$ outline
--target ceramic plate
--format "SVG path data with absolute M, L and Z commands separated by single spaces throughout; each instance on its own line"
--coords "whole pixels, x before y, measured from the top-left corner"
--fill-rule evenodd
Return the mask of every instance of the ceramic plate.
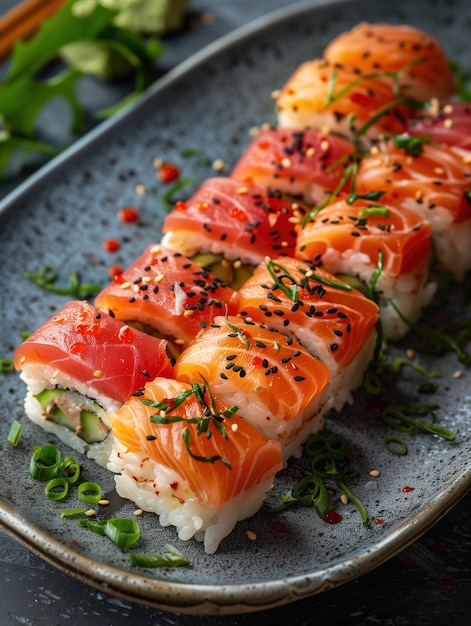
M 160 239 L 163 189 L 156 178 L 152 162 L 158 156 L 180 164 L 184 176 L 193 176 L 195 184 L 214 173 L 209 164 L 217 158 L 232 166 L 249 140 L 250 127 L 275 120 L 271 92 L 281 86 L 301 61 L 318 56 L 331 37 L 363 20 L 414 23 L 438 37 L 451 57 L 465 64 L 468 60 L 471 6 L 467 0 L 454 0 L 452 13 L 447 0 L 419 1 L 396 4 L 367 1 L 296 6 L 266 18 L 212 45 L 160 80 L 136 107 L 95 131 L 33 177 L 4 202 L 0 216 L 1 282 L 1 357 L 11 357 L 23 331 L 31 331 L 62 306 L 66 298 L 49 294 L 25 280 L 24 273 L 49 265 L 59 271 L 59 282 L 67 282 L 71 270 L 78 270 L 85 281 L 106 284 L 109 264 L 129 264 L 146 244 Z M 467 372 L 455 380 L 453 373 L 462 368 L 454 353 L 440 359 L 422 358 L 423 365 L 442 371 L 438 392 L 431 401 L 439 403 L 438 420 L 457 434 L 452 443 L 430 436 L 408 436 L 409 454 L 401 458 L 385 451 L 383 437 L 391 432 L 380 422 L 371 404 L 359 395 L 354 406 L 327 420 L 327 428 L 348 436 L 351 463 L 359 472 L 353 488 L 366 507 L 372 524 L 365 529 L 354 506 L 343 507 L 334 496 L 333 506 L 344 515 L 340 524 L 327 525 L 310 509 L 288 511 L 281 521 L 262 512 L 240 524 L 215 555 L 207 555 L 197 542 L 180 543 L 171 529 L 161 528 L 152 514 L 141 516 L 141 551 L 160 551 L 165 543 L 175 544 L 190 558 L 189 568 L 146 570 L 131 568 L 127 556 L 109 542 L 59 517 L 62 506 L 45 500 L 42 486 L 27 475 L 31 448 L 51 439 L 26 419 L 22 407 L 25 388 L 14 372 L 0 376 L 2 411 L 0 446 L 2 465 L 0 520 L 4 528 L 35 552 L 72 575 L 104 591 L 168 610 L 190 613 L 235 613 L 263 609 L 324 591 L 363 574 L 393 556 L 430 527 L 462 497 L 471 484 L 470 396 Z M 85 460 L 83 475 L 100 483 L 112 502 L 108 514 L 131 517 L 135 507 L 113 494 L 113 476 Z M 289 488 L 305 468 L 302 461 L 295 461 L 277 478 L 272 502 Z M 415 403 L 425 401 L 417 391 L 419 382 L 412 373 L 396 381 L 396 394 Z M 12 419 L 20 420 L 25 428 L 19 447 L 14 449 L 5 442 Z M 139 208 L 140 224 L 121 224 L 115 213 L 125 204 Z M 122 248 L 114 256 L 102 251 L 102 241 L 110 236 L 122 240 Z M 465 307 L 458 304 L 452 315 L 464 317 Z M 192 157 L 182 157 L 182 149 L 195 150 Z M 145 196 L 136 193 L 136 185 L 145 185 Z M 371 469 L 381 470 L 378 479 L 369 476 Z M 248 539 L 247 530 L 255 532 L 256 541 Z M 414 342 L 411 336 L 398 350 Z

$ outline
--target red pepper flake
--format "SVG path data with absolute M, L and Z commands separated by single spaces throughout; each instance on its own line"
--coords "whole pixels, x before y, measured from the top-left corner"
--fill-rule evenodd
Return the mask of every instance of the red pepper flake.
M 280 519 L 276 521 L 273 525 L 273 529 L 277 532 L 282 532 L 280 531 L 286 530 L 285 529 L 287 525 L 287 521 L 285 517 L 281 517 Z
M 78 541 L 76 540 L 72 540 L 71 543 L 73 545 L 78 545 Z
M 178 487 L 178 483 L 179 482 L 175 481 L 171 483 L 170 486 L 173 490 L 176 490 Z
M 403 563 L 408 566 L 413 566 L 415 565 L 415 561 L 411 558 L 409 557 L 407 557 L 403 559 Z
M 404 493 L 408 493 L 414 491 L 415 487 L 405 486 L 402 489 L 402 490 Z
M 117 252 L 120 248 L 121 244 L 120 243 L 117 239 L 110 238 L 103 241 L 102 246 L 105 251 L 111 253 Z
M 168 184 L 175 181 L 179 178 L 180 174 L 180 168 L 176 165 L 172 163 L 163 163 L 158 167 L 157 174 L 160 182 L 164 184 Z
M 231 217 L 241 222 L 243 222 L 247 221 L 247 217 L 246 213 L 242 210 L 236 207 L 233 207 L 230 212 L 230 217 Z
M 119 210 L 117 215 L 118 215 L 119 220 L 125 223 L 132 223 L 136 222 L 139 218 L 139 214 L 138 210 L 133 207 L 126 206 Z
M 383 519 L 379 518 L 378 518 L 374 520 L 374 523 L 377 525 L 379 525 L 383 523 Z
M 255 355 L 252 359 L 252 363 L 254 366 L 258 366 L 262 364 L 263 359 L 259 355 Z
M 183 211 L 187 210 L 188 206 L 187 205 L 184 201 L 180 200 L 177 200 L 174 206 L 175 210 L 182 211 Z
M 323 521 L 329 524 L 333 525 L 341 522 L 342 518 L 342 515 L 341 515 L 336 512 L 332 510 L 329 510 L 323 518 L 322 517 Z
M 113 278 L 114 282 L 120 283 L 125 281 L 122 275 L 123 271 L 122 267 L 118 265 L 111 265 L 108 269 L 108 275 Z

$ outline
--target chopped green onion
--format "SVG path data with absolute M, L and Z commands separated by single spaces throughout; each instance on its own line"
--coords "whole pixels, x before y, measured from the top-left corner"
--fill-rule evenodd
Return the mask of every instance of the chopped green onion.
M 172 209 L 175 201 L 173 198 L 174 194 L 182 188 L 189 184 L 193 182 L 194 179 L 192 177 L 188 177 L 179 180 L 169 187 L 167 191 L 162 197 L 162 202 L 164 209 L 168 211 Z
M 82 507 L 83 508 L 63 509 L 61 513 L 61 518 L 77 516 L 75 515 L 81 515 L 85 513 L 86 509 Z
M 14 367 L 13 360 L 9 358 L 3 358 L 1 359 L 0 360 L 0 371 L 3 373 L 8 373 L 14 371 Z
M 96 483 L 86 481 L 88 482 L 81 483 L 78 487 L 77 494 L 80 501 L 90 504 L 96 504 L 101 499 L 102 495 L 102 491 L 100 486 Z
M 57 447 L 52 445 L 46 445 L 35 448 L 32 455 L 29 468 L 30 474 L 34 479 L 42 481 L 50 480 L 56 476 L 61 463 L 61 454 Z
M 77 524 L 81 527 L 85 527 L 96 534 L 103 536 L 105 536 L 105 528 L 108 520 L 79 519 Z
M 434 371 L 427 371 L 424 367 L 409 360 L 403 357 L 397 357 L 389 364 L 389 370 L 395 374 L 399 374 L 403 367 L 410 367 L 421 374 L 427 377 L 433 378 L 437 378 L 441 377 L 440 372 Z
M 123 518 L 115 518 L 107 521 L 104 532 L 106 536 L 122 549 L 128 548 L 135 544 L 140 539 L 140 532 L 139 527 L 134 520 Z
M 369 526 L 369 522 L 367 514 L 360 500 L 355 496 L 352 493 L 346 486 L 343 481 L 337 480 L 336 479 L 336 483 L 339 487 L 344 493 L 347 498 L 351 503 L 355 505 L 360 514 L 362 520 L 363 526 L 367 527 Z
M 393 436 L 389 436 L 384 439 L 384 445 L 386 449 L 390 452 L 399 456 L 403 456 L 407 454 L 408 450 L 406 445 L 402 439 Z
M 64 478 L 60 477 L 55 477 L 48 482 L 45 488 L 46 495 L 49 500 L 58 500 L 62 499 L 66 497 L 68 493 L 69 483 Z
M 67 456 L 62 462 L 59 469 L 59 473 L 67 482 L 72 484 L 76 482 L 79 478 L 81 469 L 80 465 L 77 461 L 73 456 Z
M 164 548 L 165 550 L 164 554 L 152 553 L 134 553 L 130 554 L 130 559 L 131 565 L 139 567 L 155 568 L 158 567 L 172 567 L 185 566 L 189 564 L 189 560 L 178 550 L 169 544 L 165 544 Z
M 22 424 L 15 419 L 12 424 L 7 438 L 7 442 L 13 447 L 17 447 L 18 444 L 21 437 L 22 431 Z

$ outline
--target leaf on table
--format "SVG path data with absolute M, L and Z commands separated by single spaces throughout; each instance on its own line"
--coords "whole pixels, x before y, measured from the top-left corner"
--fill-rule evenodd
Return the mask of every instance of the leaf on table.
M 72 111 L 72 119 L 71 130 L 75 132 L 82 128 L 85 120 L 83 109 L 77 98 L 75 88 L 77 82 L 84 74 L 75 70 L 66 70 L 45 81 L 37 81 L 27 76 L 23 76 L 14 82 L 8 90 L 0 91 L 0 112 L 4 117 L 7 127 L 10 132 L 32 138 L 35 131 L 35 123 L 38 115 L 50 100 L 57 97 L 62 98 L 68 102 Z
M 62 47 L 74 41 L 90 39 L 98 35 L 106 25 L 110 23 L 116 12 L 97 4 L 91 13 L 78 17 L 74 11 L 74 2 L 69 2 L 52 17 L 44 22 L 34 37 L 25 42 L 19 40 L 15 45 L 12 56 L 11 64 L 4 83 L 0 88 L 0 91 L 7 88 L 14 81 L 23 75 L 32 76 L 54 58 L 54 57 Z

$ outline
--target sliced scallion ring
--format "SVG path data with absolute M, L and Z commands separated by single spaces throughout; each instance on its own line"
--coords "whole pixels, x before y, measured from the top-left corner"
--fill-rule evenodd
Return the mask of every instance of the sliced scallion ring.
M 124 549 L 129 548 L 137 542 L 140 537 L 140 530 L 138 524 L 133 520 L 125 518 L 115 518 L 107 521 L 105 528 L 105 535 L 115 543 L 119 548 Z
M 86 503 L 91 504 L 96 504 L 101 499 L 102 493 L 101 487 L 96 483 L 87 481 L 82 483 L 78 486 L 77 493 L 79 500 Z
M 403 456 L 407 454 L 408 450 L 406 445 L 403 440 L 398 437 L 391 436 L 384 439 L 384 445 L 387 451 L 388 451 L 399 456 Z
M 49 500 L 60 500 L 66 497 L 68 493 L 69 484 L 65 478 L 59 477 L 55 477 L 48 482 L 45 488 L 46 495 Z
M 52 445 L 45 445 L 34 449 L 30 464 L 30 474 L 34 479 L 42 481 L 50 480 L 56 476 L 61 462 L 61 454 L 58 448 Z
M 102 536 L 105 536 L 105 529 L 107 522 L 107 520 L 80 519 L 77 524 L 81 527 L 85 527 L 93 532 Z
M 75 457 L 71 456 L 65 457 L 60 466 L 59 472 L 60 476 L 64 478 L 67 482 L 72 484 L 76 482 L 79 478 L 81 469 L 79 464 Z

